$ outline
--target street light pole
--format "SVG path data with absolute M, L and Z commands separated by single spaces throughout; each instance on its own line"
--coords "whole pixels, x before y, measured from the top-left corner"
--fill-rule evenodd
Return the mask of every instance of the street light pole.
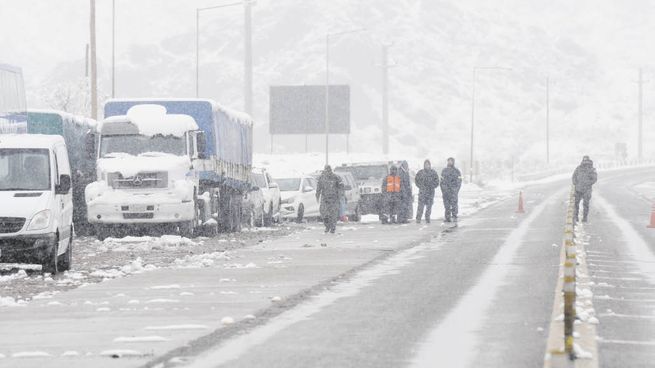
M 474 159 L 474 136 L 475 128 L 475 106 L 476 88 L 477 74 L 478 70 L 503 70 L 508 71 L 512 70 L 511 68 L 499 67 L 477 67 L 477 66 L 473 68 L 473 84 L 472 89 L 471 112 L 471 118 L 470 141 L 470 161 L 469 165 L 470 173 L 470 182 L 473 183 Z
M 327 33 L 325 39 L 326 57 L 325 94 L 325 161 L 325 165 L 329 165 L 329 134 L 330 130 L 329 111 L 329 52 L 330 38 L 347 34 L 356 33 L 365 31 L 365 27 L 351 30 L 333 33 Z
M 200 13 L 203 11 L 216 9 L 240 5 L 248 6 L 251 3 L 247 0 L 243 2 L 238 2 L 214 6 L 200 8 L 196 8 L 196 77 L 195 84 L 196 98 L 200 97 L 199 96 L 199 49 L 200 43 L 199 39 L 200 17 Z
M 112 0 L 112 62 L 111 67 L 112 71 L 111 72 L 111 94 L 112 98 L 115 98 L 115 0 Z
M 550 113 L 549 108 L 550 110 L 549 102 L 550 98 L 549 94 L 550 94 L 549 88 L 550 84 L 549 75 L 546 78 L 546 164 L 549 165 L 550 163 L 550 124 L 549 115 Z

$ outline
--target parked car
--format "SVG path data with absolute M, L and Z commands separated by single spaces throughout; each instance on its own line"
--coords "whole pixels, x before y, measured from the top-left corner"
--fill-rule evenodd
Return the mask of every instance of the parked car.
M 262 189 L 257 186 L 253 183 L 252 188 L 245 193 L 243 199 L 243 204 L 242 221 L 249 227 L 260 227 L 264 225 L 265 213 L 265 205 L 266 203 Z
M 281 196 L 279 186 L 267 171 L 266 169 L 253 169 L 253 181 L 255 185 L 261 189 L 265 201 L 264 214 L 264 226 L 270 226 L 275 222 L 279 222 L 281 218 L 280 212 L 281 204 Z
M 315 218 L 319 217 L 319 205 L 316 199 L 316 187 L 317 183 L 314 177 L 307 175 L 305 176 L 300 176 L 277 179 L 278 184 L 281 192 L 282 202 L 281 214 L 283 218 L 294 220 L 301 223 L 305 218 Z
M 352 174 L 349 172 L 336 172 L 336 174 L 340 176 L 344 184 L 344 191 L 346 202 L 346 214 L 349 220 L 357 222 L 361 219 L 360 196 L 360 188 Z
M 63 270 L 70 270 L 72 262 L 72 249 L 74 229 L 71 173 L 66 145 L 63 137 L 52 135 L 12 135 L 0 135 L 0 214 L 0 262 L 41 264 L 43 272 L 56 273 Z
M 351 173 L 359 186 L 360 198 L 359 204 L 360 210 L 359 215 L 375 214 L 379 214 L 381 211 L 383 195 L 381 191 L 381 186 L 382 180 L 389 174 L 389 168 L 393 165 L 399 166 L 399 162 L 390 162 L 379 162 L 357 163 L 345 164 L 335 167 L 335 173 Z

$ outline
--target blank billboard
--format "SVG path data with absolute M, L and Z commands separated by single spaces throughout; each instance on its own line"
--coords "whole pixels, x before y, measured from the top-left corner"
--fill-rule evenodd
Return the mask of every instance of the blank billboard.
M 313 85 L 311 86 L 270 86 L 270 134 L 325 134 L 325 85 Z M 329 85 L 329 125 L 331 134 L 350 134 L 350 87 L 346 85 Z

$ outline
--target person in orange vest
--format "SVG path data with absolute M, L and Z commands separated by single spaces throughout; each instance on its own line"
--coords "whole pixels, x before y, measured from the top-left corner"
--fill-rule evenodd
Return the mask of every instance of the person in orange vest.
M 396 166 L 392 166 L 390 169 L 390 174 L 383 179 L 382 186 L 383 199 L 384 203 L 383 207 L 383 211 L 385 211 L 387 216 L 381 216 L 383 224 L 392 223 L 396 223 L 398 214 L 401 206 L 401 178 L 398 174 L 398 170 Z

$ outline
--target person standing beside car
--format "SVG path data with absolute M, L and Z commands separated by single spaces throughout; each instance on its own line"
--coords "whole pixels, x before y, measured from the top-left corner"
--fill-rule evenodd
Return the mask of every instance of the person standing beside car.
M 424 168 L 417 173 L 415 177 L 415 183 L 419 190 L 416 222 L 420 224 L 422 219 L 423 213 L 425 210 L 425 219 L 426 223 L 430 223 L 431 212 L 434 200 L 436 187 L 438 189 L 440 181 L 438 173 L 433 168 L 432 170 L 430 161 L 426 159 L 424 162 Z
M 389 175 L 384 178 L 382 183 L 381 190 L 383 194 L 383 210 L 387 216 L 381 216 L 382 222 L 384 224 L 397 222 L 397 217 L 401 209 L 401 185 L 402 181 L 400 176 L 398 174 L 398 170 L 396 166 L 391 166 Z
M 454 221 L 457 222 L 458 216 L 458 195 L 462 182 L 462 178 L 460 170 L 455 167 L 455 159 L 451 157 L 447 161 L 447 166 L 442 171 L 441 187 L 442 195 L 445 211 L 444 222 L 450 222 Z
M 318 180 L 316 191 L 316 200 L 320 202 L 320 207 L 319 212 L 325 226 L 325 232 L 335 233 L 336 229 L 336 225 L 339 217 L 340 201 L 344 191 L 344 185 L 341 178 L 332 171 L 331 166 L 326 165 Z
M 406 224 L 413 215 L 413 196 L 412 189 L 411 180 L 409 172 L 409 167 L 407 161 L 403 161 L 400 166 L 399 175 L 401 179 L 401 203 L 398 215 L 398 223 L 402 224 Z

